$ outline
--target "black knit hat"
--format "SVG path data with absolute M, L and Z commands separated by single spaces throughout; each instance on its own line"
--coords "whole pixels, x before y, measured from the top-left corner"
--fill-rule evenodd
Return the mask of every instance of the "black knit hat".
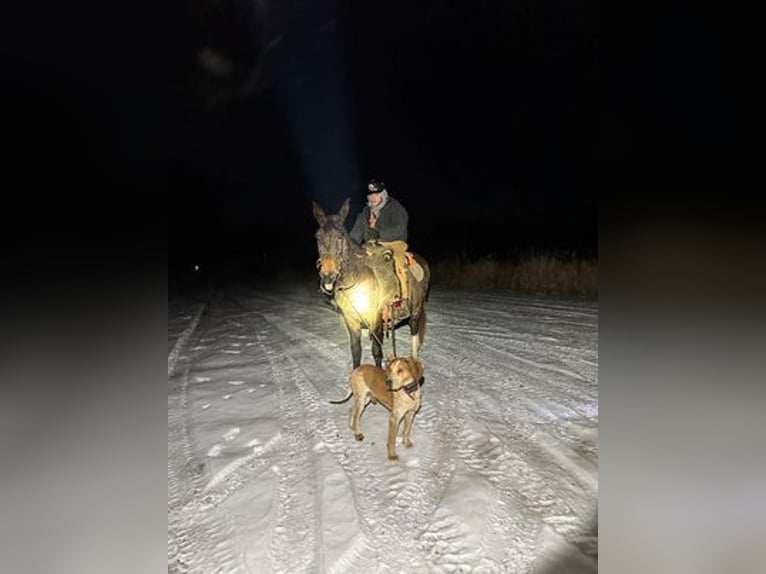
M 375 178 L 370 180 L 367 186 L 366 194 L 368 195 L 374 193 L 380 193 L 386 189 L 385 184 L 382 180 Z

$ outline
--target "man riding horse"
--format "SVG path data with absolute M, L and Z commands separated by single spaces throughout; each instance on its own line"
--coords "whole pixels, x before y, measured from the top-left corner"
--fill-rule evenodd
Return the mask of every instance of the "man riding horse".
M 430 283 L 430 271 L 427 261 L 418 253 L 406 253 L 410 263 L 405 273 L 412 278 L 411 283 L 404 283 L 411 306 L 410 310 L 392 308 L 391 302 L 401 297 L 399 281 L 392 262 L 394 250 L 376 241 L 367 241 L 360 244 L 351 237 L 345 226 L 351 198 L 346 198 L 338 212 L 334 214 L 325 212 L 321 205 L 312 201 L 312 210 L 319 227 L 315 233 L 319 258 L 316 262 L 319 277 L 320 291 L 331 298 L 337 310 L 342 314 L 349 335 L 353 368 L 361 364 L 361 333 L 363 328 L 368 330 L 372 343 L 372 352 L 376 365 L 380 368 L 382 361 L 382 343 L 385 328 L 390 328 L 392 337 L 395 329 L 402 325 L 405 319 L 410 328 L 413 357 L 417 358 L 419 349 L 423 343 L 426 326 L 426 305 Z M 381 210 L 375 223 L 380 221 L 385 211 Z M 406 246 L 403 241 L 398 240 L 399 244 Z
M 407 253 L 408 213 L 399 201 L 389 195 L 383 181 L 373 178 L 367 185 L 367 204 L 358 215 L 349 235 L 353 241 L 360 245 L 368 241 L 376 241 L 392 250 L 396 274 L 398 278 L 400 287 L 400 295 L 393 303 L 393 307 L 399 318 L 404 318 L 412 312 L 407 274 Z

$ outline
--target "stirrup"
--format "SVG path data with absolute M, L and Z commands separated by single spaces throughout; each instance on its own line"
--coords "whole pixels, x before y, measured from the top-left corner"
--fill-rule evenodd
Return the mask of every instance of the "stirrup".
M 411 301 L 397 296 L 393 299 L 391 304 L 392 318 L 396 321 L 400 321 L 410 316 L 411 314 Z

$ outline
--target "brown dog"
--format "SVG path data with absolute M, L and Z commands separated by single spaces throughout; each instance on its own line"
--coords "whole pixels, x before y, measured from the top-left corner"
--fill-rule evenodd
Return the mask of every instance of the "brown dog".
M 350 387 L 349 393 L 345 398 L 330 402 L 334 404 L 340 404 L 355 396 L 355 402 L 350 412 L 349 425 L 356 439 L 361 441 L 364 437 L 361 431 L 361 414 L 370 402 L 381 402 L 390 412 L 387 447 L 389 460 L 398 460 L 395 450 L 395 442 L 400 422 L 404 417 L 404 445 L 409 448 L 413 446 L 410 436 L 414 416 L 421 407 L 421 385 L 423 381 L 423 367 L 421 361 L 411 357 L 399 358 L 389 355 L 386 369 L 381 369 L 373 365 L 362 365 L 353 371 L 349 377 Z

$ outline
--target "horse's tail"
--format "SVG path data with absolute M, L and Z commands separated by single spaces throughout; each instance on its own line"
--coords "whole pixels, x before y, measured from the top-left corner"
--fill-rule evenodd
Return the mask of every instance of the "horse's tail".
M 424 271 L 424 276 L 423 280 L 425 283 L 425 290 L 423 298 L 424 303 L 429 301 L 431 286 L 431 273 L 429 264 L 422 257 L 418 255 L 416 258 Z
M 349 400 L 353 395 L 353 391 L 349 389 L 348 395 L 342 399 L 328 401 L 332 404 L 340 404 L 345 402 Z

